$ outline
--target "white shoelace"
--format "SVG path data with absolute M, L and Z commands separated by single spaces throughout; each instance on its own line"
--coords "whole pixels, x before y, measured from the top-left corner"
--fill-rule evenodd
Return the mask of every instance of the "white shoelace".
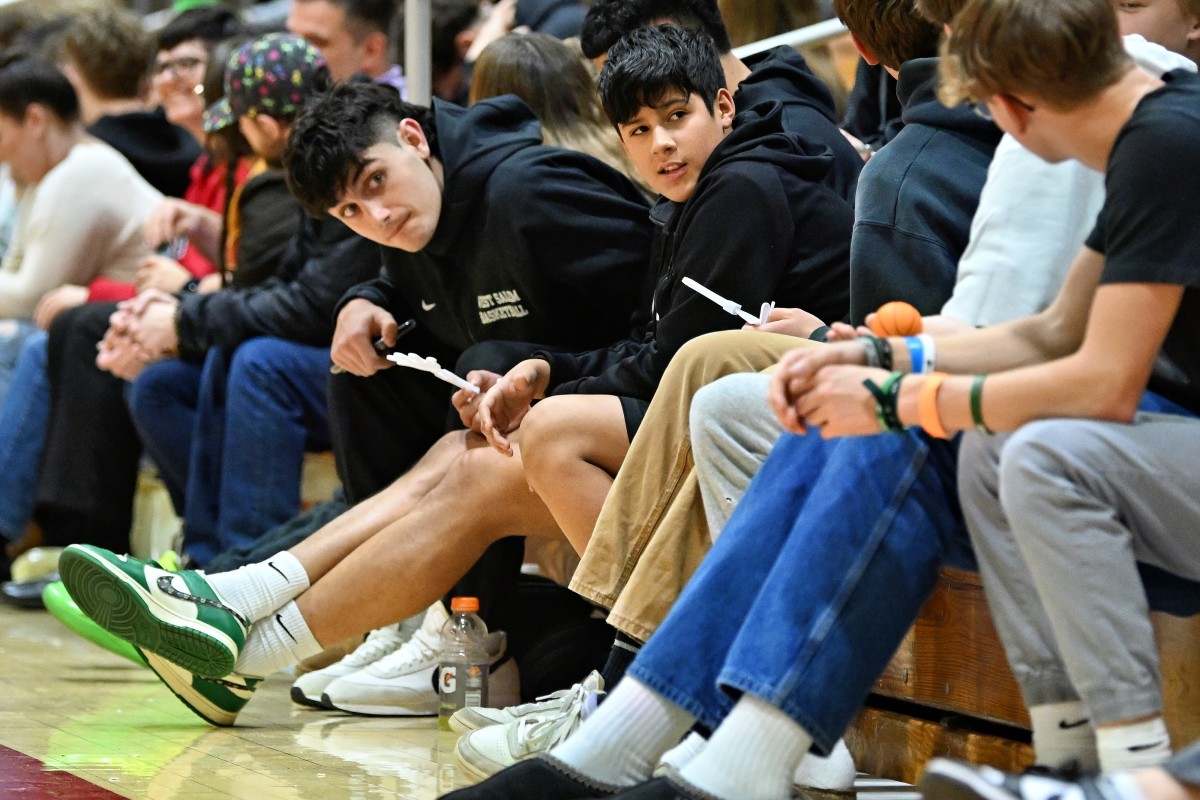
M 394 652 L 403 645 L 404 641 L 401 637 L 398 626 L 394 625 L 371 631 L 364 642 L 357 648 L 342 659 L 341 664 L 350 667 L 365 667 Z
M 377 675 L 394 677 L 411 671 L 411 667 L 437 658 L 440 648 L 440 638 L 422 628 L 416 631 L 411 638 L 398 647 L 395 651 L 372 663 L 370 667 L 371 671 Z
M 530 715 L 520 718 L 512 730 L 511 751 L 515 754 L 523 755 L 534 752 L 545 752 L 568 737 L 578 726 L 582 719 L 585 701 L 593 692 L 580 683 L 570 689 L 554 693 L 546 698 L 562 695 L 561 704 L 556 712 L 543 716 Z

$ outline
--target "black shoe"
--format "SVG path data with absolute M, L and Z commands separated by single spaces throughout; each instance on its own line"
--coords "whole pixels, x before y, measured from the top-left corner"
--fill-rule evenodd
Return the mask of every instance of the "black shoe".
M 687 784 L 675 777 L 662 776 L 651 780 L 613 796 L 612 800 L 720 800 L 714 796 Z
M 0 600 L 10 605 L 32 609 L 45 609 L 42 594 L 47 585 L 59 580 L 59 576 L 56 572 L 35 580 L 21 582 L 7 581 L 0 584 Z
M 541 755 L 520 762 L 501 771 L 479 784 L 443 795 L 444 800 L 596 800 L 617 794 L 622 788 L 591 780 L 565 764 L 549 756 Z
M 1078 774 L 1078 770 L 1051 770 L 1039 767 L 1022 774 L 1007 773 L 988 766 L 976 766 L 936 757 L 929 762 L 918 786 L 925 800 L 1030 800 L 1031 795 L 1040 800 L 1057 800 L 1069 787 L 1078 786 L 1088 800 L 1122 800 L 1112 785 L 1101 776 L 1072 779 L 1063 776 Z

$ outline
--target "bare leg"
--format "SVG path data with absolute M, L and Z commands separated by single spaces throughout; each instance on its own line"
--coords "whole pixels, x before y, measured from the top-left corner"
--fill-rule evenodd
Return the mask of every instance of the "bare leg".
M 548 398 L 539 403 L 528 413 L 521 426 L 526 478 L 531 489 L 539 495 L 577 552 L 583 554 L 614 479 L 629 449 L 629 440 L 619 398 L 607 395 L 574 395 Z
M 509 458 L 486 446 L 464 451 L 448 468 L 443 479 L 398 520 L 393 515 L 376 535 L 359 537 L 359 545 L 343 556 L 295 602 L 314 636 L 320 643 L 335 642 L 411 616 L 441 596 L 476 562 L 490 543 L 510 535 L 557 537 L 562 535 L 548 509 L 527 487 L 520 455 Z
M 370 538 L 407 513 L 442 479 L 455 459 L 472 448 L 486 446 L 486 441 L 480 435 L 458 430 L 444 436 L 406 473 L 384 490 L 356 505 L 294 547 L 290 551 L 303 565 L 311 583 L 315 583 L 337 564 Z
M 1184 784 L 1161 768 L 1154 767 L 1138 770 L 1132 773 L 1134 779 L 1147 800 L 1200 800 L 1200 787 Z

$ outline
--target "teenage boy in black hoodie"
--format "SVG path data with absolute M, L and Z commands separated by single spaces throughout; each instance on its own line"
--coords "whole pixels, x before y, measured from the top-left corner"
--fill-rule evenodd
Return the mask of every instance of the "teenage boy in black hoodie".
M 423 455 L 444 429 L 451 388 L 429 375 L 393 367 L 372 348 L 377 338 L 395 346 L 398 323 L 413 317 L 419 325 L 400 345 L 451 367 L 466 348 L 485 339 L 531 342 L 572 349 L 608 344 L 627 333 L 631 312 L 645 297 L 647 264 L 653 232 L 643 196 L 624 176 L 586 155 L 541 146 L 540 127 L 530 109 L 515 97 L 492 98 L 466 110 L 438 102 L 430 109 L 404 104 L 393 90 L 371 85 L 345 83 L 315 102 L 296 124 L 284 159 L 292 190 L 311 214 L 332 214 L 357 233 L 382 245 L 383 274 L 348 293 L 339 308 L 331 358 L 345 373 L 330 380 L 332 432 L 337 463 L 350 502 L 359 502 L 385 487 Z
M 833 99 L 828 89 L 811 71 L 802 55 L 791 47 L 777 47 L 743 60 L 735 55 L 716 0 L 595 0 L 588 12 L 581 34 L 581 46 L 586 56 L 600 63 L 614 43 L 633 30 L 647 25 L 669 23 L 702 31 L 712 39 L 719 52 L 726 79 L 736 107 L 745 110 L 767 101 L 777 101 L 783 104 L 783 128 L 829 148 L 834 163 L 823 181 L 853 207 L 862 159 L 838 129 Z
M 847 299 L 847 260 L 852 211 L 818 180 L 828 167 L 828 157 L 801 139 L 781 133 L 777 106 L 748 111 L 732 134 L 734 110 L 712 43 L 701 34 L 667 26 L 631 34 L 630 50 L 651 64 L 654 79 L 618 72 L 619 58 L 604 73 L 615 87 L 610 108 L 625 138 L 645 142 L 629 147 L 646 179 L 681 205 L 673 207 L 662 240 L 662 274 L 656 297 L 657 328 L 642 338 L 561 362 L 575 364 L 570 376 L 599 375 L 595 396 L 580 397 L 578 423 L 616 450 L 628 444 L 629 406 L 611 392 L 639 397 L 685 335 L 741 323 L 678 283 L 685 272 L 731 293 L 741 279 L 763 294 L 843 313 Z M 188 594 L 210 598 L 199 618 L 183 623 L 198 636 L 179 647 L 147 639 L 118 621 L 110 626 L 115 635 L 136 638 L 167 660 L 207 670 L 206 676 L 240 684 L 245 692 L 223 702 L 221 719 L 231 723 L 258 679 L 320 651 L 323 645 L 393 623 L 426 607 L 463 574 L 489 543 L 518 531 L 534 536 L 561 537 L 556 520 L 526 487 L 521 462 L 486 447 L 463 448 L 437 484 L 417 497 L 408 480 L 360 505 L 295 548 L 233 572 L 210 576 L 195 572 L 163 573 L 154 564 L 77 546 L 66 559 L 85 566 L 66 579 L 72 596 L 100 621 L 114 622 L 91 602 L 102 586 L 141 597 L 148 627 L 176 626 L 182 621 L 169 608 L 176 578 Z M 366 149 L 364 162 L 330 208 L 346 222 L 377 221 L 388 234 L 387 241 L 415 247 L 437 221 L 418 197 L 396 217 L 388 217 L 391 185 L 437 180 L 415 144 L 412 152 L 386 142 Z M 213 698 L 212 685 L 191 676 L 175 681 L 155 667 L 193 709 Z M 397 132 L 410 137 L 418 123 L 405 119 Z M 741 212 L 751 224 L 730 228 L 727 221 Z M 527 313 L 539 310 L 539 297 L 529 294 Z M 346 356 L 343 365 L 362 369 L 364 365 Z M 451 435 L 448 446 L 461 448 L 461 436 Z M 500 385 L 491 389 L 490 400 L 502 397 Z M 443 290 L 438 303 L 457 299 Z M 235 670 L 217 673 L 220 660 Z

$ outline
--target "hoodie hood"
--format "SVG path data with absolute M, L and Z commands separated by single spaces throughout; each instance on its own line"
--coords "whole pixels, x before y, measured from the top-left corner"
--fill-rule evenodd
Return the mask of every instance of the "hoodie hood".
M 699 192 L 705 179 L 720 165 L 731 162 L 756 162 L 776 165 L 801 178 L 820 184 L 833 166 L 833 156 L 825 145 L 784 129 L 783 124 L 783 105 L 777 101 L 770 101 L 738 113 L 735 117 L 732 130 L 711 153 L 700 174 L 693 196 Z M 669 225 L 676 212 L 685 205 L 659 196 L 651 209 L 651 220 L 661 228 Z
M 110 145 L 124 156 L 149 183 L 165 195 L 181 197 L 190 182 L 190 170 L 201 154 L 201 148 L 191 134 L 168 121 L 163 112 L 159 111 L 135 112 L 100 117 L 88 129 L 89 133 Z
M 820 184 L 833 166 L 833 157 L 828 147 L 794 132 L 786 132 L 783 126 L 783 105 L 777 101 L 770 101 L 744 110 L 735 116 L 732 130 L 713 151 L 701 172 L 700 181 L 720 164 L 733 161 L 751 161 L 774 164 L 801 178 Z
M 818 110 L 833 123 L 837 122 L 834 101 L 829 89 L 812 72 L 803 56 L 792 47 L 776 47 L 742 60 L 751 70 L 751 75 L 742 81 L 734 95 L 736 108 L 751 108 L 764 102 L 775 100 L 802 104 Z M 781 89 L 787 93 L 781 95 Z
M 950 108 L 942 104 L 936 95 L 939 58 L 924 58 L 907 61 L 900 69 L 897 92 L 902 108 L 902 121 L 904 125 L 915 124 L 924 124 L 934 128 L 960 132 L 984 141 L 990 141 L 994 148 L 1003 134 L 994 123 L 978 116 L 965 103 Z
M 517 151 L 543 143 L 540 124 L 530 108 L 516 96 L 508 95 L 483 101 L 468 109 L 434 99 L 433 105 L 438 159 L 445 170 L 441 215 L 437 229 L 426 250 L 435 255 L 444 255 L 461 232 L 469 229 L 489 178 L 500 163 Z

